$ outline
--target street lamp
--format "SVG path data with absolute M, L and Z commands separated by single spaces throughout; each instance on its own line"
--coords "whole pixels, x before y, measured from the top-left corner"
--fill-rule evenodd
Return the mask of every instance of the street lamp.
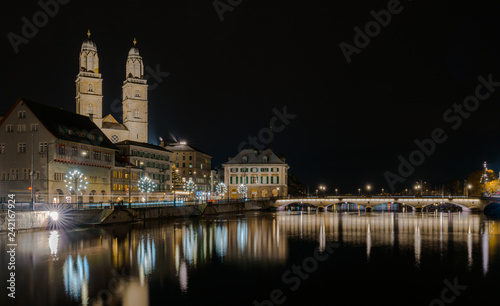
M 384 195 L 384 188 L 382 188 L 382 195 Z
M 361 188 L 358 188 L 358 191 L 360 197 L 361 195 Z
M 338 189 L 337 188 L 335 189 L 336 195 L 337 197 L 338 195 Z
M 368 192 L 369 195 L 371 190 L 371 185 L 367 185 L 366 187 Z
M 320 185 L 319 188 L 322 192 L 324 197 L 325 193 L 326 187 L 322 185 Z
M 469 191 L 472 187 L 471 183 L 470 185 L 469 183 L 466 190 L 467 190 L 467 197 L 469 197 L 469 192 L 471 191 Z

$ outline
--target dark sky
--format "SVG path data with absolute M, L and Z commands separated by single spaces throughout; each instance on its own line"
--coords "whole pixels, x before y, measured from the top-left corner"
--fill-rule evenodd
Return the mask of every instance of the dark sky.
M 159 136 L 184 140 L 212 155 L 214 167 L 236 154 L 240 143 L 270 125 L 274 108 L 298 115 L 276 136 L 273 145 L 276 153 L 285 153 L 291 171 L 313 190 L 324 183 L 330 192 L 337 187 L 343 192 L 356 192 L 357 188 L 371 184 L 375 190 L 389 187 L 383 175 L 388 170 L 398 175 L 398 155 L 407 156 L 417 148 L 413 140 L 429 138 L 434 129 L 442 128 L 448 137 L 404 182 L 395 185 L 396 190 L 403 189 L 421 179 L 438 184 L 450 178 L 465 179 L 468 172 L 481 168 L 482 161 L 488 161 L 493 170 L 500 171 L 498 126 L 500 93 L 491 94 L 455 131 L 443 119 L 444 112 L 474 93 L 480 75 L 500 81 L 500 11 L 494 1 L 401 1 L 402 12 L 392 15 L 390 23 L 347 63 L 339 46 L 342 41 L 354 45 L 355 27 L 363 28 L 374 19 L 369 11 L 387 9 L 389 1 L 331 1 L 321 0 L 243 1 L 230 12 L 225 12 L 222 23 L 211 1 L 72 1 L 59 7 L 59 11 L 25 44 L 20 44 L 17 55 L 7 37 L 10 32 L 22 35 L 23 16 L 30 20 L 42 9 L 35 1 L 6 2 L 0 22 L 2 38 L 2 101 L 0 114 L 4 114 L 19 96 L 75 111 L 75 77 L 78 72 L 78 55 L 88 27 L 98 48 L 104 91 L 104 114 L 122 112 L 110 106 L 114 99 L 120 99 L 127 54 L 135 36 L 146 66 L 170 73 L 149 94 L 149 141 L 157 144 Z

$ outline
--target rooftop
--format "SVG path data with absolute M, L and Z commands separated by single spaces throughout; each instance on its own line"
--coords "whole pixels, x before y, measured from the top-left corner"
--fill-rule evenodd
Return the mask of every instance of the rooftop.
M 0 121 L 1 125 L 18 104 L 23 103 L 27 106 L 40 121 L 47 130 L 55 137 L 59 139 L 73 142 L 80 143 L 117 150 L 118 149 L 95 124 L 89 117 L 81 115 L 68 111 L 28 100 L 23 98 L 19 98 L 9 111 L 5 118 Z
M 288 165 L 282 160 L 270 149 L 259 150 L 255 149 L 244 149 L 235 156 L 223 165 L 240 164 L 277 164 Z

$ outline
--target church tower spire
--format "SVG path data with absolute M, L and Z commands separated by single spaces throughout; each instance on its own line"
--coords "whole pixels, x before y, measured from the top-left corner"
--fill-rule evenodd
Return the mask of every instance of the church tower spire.
M 135 38 L 133 42 L 134 46 L 130 49 L 126 64 L 126 78 L 123 84 L 122 89 L 123 100 L 122 104 L 123 112 L 123 123 L 129 131 L 129 140 L 147 143 L 148 141 L 148 103 L 147 90 L 148 88 L 147 81 L 144 77 L 144 67 L 142 59 L 136 46 L 137 42 Z
M 79 60 L 79 72 L 76 79 L 76 113 L 79 114 L 89 116 L 98 127 L 102 127 L 102 78 L 99 72 L 99 61 L 96 44 L 90 39 L 91 33 L 88 29 L 87 37 L 82 44 Z

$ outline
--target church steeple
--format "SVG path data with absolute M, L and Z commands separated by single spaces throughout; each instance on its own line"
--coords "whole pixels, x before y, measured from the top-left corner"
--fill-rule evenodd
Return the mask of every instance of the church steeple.
M 101 75 L 99 72 L 99 61 L 96 44 L 90 39 L 91 33 L 88 29 L 87 36 L 82 43 L 79 60 L 79 72 L 76 79 L 76 112 L 79 114 L 89 116 L 100 128 L 102 125 L 102 80 Z
M 144 77 L 144 67 L 142 59 L 140 55 L 139 50 L 136 46 L 137 41 L 135 37 L 133 42 L 134 46 L 130 49 L 126 64 L 126 80 L 125 80 L 122 88 L 123 92 L 123 100 L 122 104 L 123 112 L 123 124 L 130 130 L 129 139 L 135 141 L 147 143 L 148 141 L 148 103 L 147 90 L 148 88 L 147 81 Z

